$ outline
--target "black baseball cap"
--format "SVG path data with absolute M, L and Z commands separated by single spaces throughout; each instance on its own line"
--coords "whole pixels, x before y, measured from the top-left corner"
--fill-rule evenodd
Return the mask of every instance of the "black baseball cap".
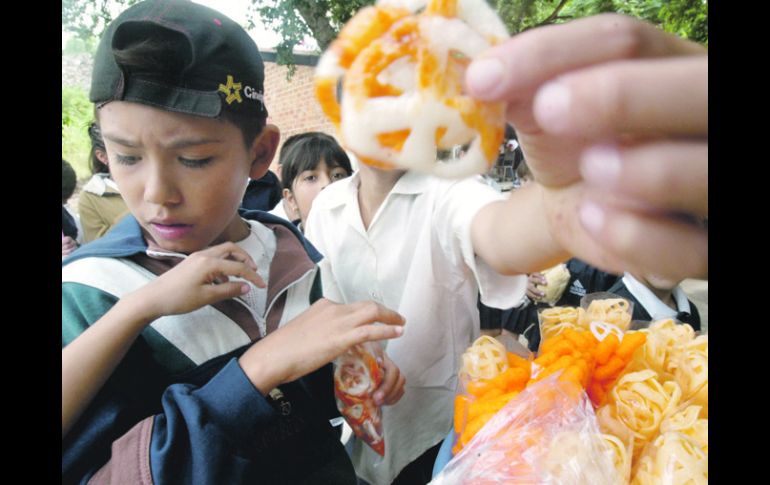
M 256 44 L 243 28 L 231 19 L 214 10 L 187 0 L 148 0 L 130 7 L 111 22 L 101 39 L 95 57 L 89 99 L 99 107 L 110 101 L 119 100 L 140 103 L 171 111 L 209 117 L 219 117 L 225 110 L 245 116 L 266 117 L 267 113 L 264 103 L 264 65 Z M 159 39 L 159 48 L 147 53 L 148 62 L 127 61 L 117 53 L 131 46 L 137 46 L 151 39 Z

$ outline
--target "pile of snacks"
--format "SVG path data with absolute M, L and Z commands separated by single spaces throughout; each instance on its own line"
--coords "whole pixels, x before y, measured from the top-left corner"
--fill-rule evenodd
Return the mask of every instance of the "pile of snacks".
M 460 372 L 462 391 L 456 398 L 454 426 L 458 438 L 453 449 L 455 455 L 474 443 L 474 436 L 482 432 L 501 410 L 508 410 L 530 387 L 554 378 L 560 383 L 569 383 L 586 392 L 600 430 L 605 450 L 611 457 L 622 483 L 706 483 L 708 478 L 708 335 L 696 336 L 691 326 L 668 320 L 658 321 L 638 330 L 628 330 L 631 323 L 631 306 L 625 299 L 606 298 L 583 302 L 586 308 L 549 308 L 542 311 L 540 317 L 544 337 L 537 358 L 524 359 L 506 352 L 504 346 L 490 337 L 481 337 L 466 352 Z M 569 447 L 570 435 L 564 435 L 553 453 L 559 454 Z M 545 443 L 529 442 L 528 447 L 543 447 Z M 511 446 L 522 447 L 523 441 Z

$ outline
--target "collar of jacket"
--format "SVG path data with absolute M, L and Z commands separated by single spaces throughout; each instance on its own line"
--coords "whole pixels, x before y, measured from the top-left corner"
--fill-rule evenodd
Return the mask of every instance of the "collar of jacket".
M 62 261 L 63 266 L 79 259 L 90 257 L 110 257 L 114 258 L 127 257 L 139 253 L 146 253 L 147 244 L 142 235 L 141 226 L 131 213 L 124 218 L 102 237 L 79 248 Z M 245 219 L 252 220 L 265 224 L 278 224 L 289 228 L 302 244 L 309 257 L 314 263 L 318 263 L 323 257 L 318 251 L 300 232 L 291 222 L 263 211 L 239 209 L 239 215 Z

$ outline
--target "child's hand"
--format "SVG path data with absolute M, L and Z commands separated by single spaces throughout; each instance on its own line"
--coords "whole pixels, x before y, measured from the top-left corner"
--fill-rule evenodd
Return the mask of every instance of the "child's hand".
M 400 400 L 404 393 L 405 377 L 393 361 L 383 352 L 382 367 L 384 371 L 384 377 L 379 387 L 373 395 L 374 401 L 377 405 L 390 405 L 394 404 Z
M 675 37 L 641 21 L 615 14 L 597 16 L 524 32 L 489 50 L 470 65 L 466 77 L 469 92 L 480 99 L 509 101 L 508 118 L 517 130 L 518 139 L 536 180 L 541 185 L 552 234 L 566 251 L 610 272 L 641 270 L 671 277 L 707 277 L 708 230 L 692 222 L 707 217 L 708 93 L 708 55 L 704 46 Z
M 62 239 L 62 259 L 74 251 L 78 246 L 76 241 L 72 238 L 68 236 L 64 236 Z
M 360 302 L 347 305 L 338 304 L 322 298 L 305 311 L 252 346 L 238 361 L 246 374 L 258 389 L 265 394 L 281 383 L 293 381 L 332 361 L 352 346 L 359 343 L 399 337 L 403 331 L 404 320 L 401 315 L 374 302 Z M 389 392 L 386 397 L 392 398 L 396 395 Z
M 526 294 L 530 299 L 534 300 L 538 300 L 544 296 L 544 292 L 535 285 L 545 285 L 548 283 L 542 273 L 535 272 L 529 274 L 528 278 Z
M 232 242 L 227 242 L 192 254 L 176 266 L 131 295 L 135 299 L 137 307 L 144 310 L 152 320 L 163 316 L 187 313 L 216 302 L 246 294 L 249 290 L 249 286 L 242 282 L 230 282 L 228 277 L 239 277 L 254 283 L 257 287 L 264 288 L 266 284 L 256 272 L 256 265 L 248 253 Z

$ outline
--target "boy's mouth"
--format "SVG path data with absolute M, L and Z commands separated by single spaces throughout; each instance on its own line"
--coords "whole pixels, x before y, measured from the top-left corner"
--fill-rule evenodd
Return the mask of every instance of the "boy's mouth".
M 157 222 L 151 222 L 150 225 L 154 232 L 164 239 L 171 240 L 184 238 L 186 236 L 191 232 L 193 226 L 189 224 L 182 224 L 170 223 L 166 224 Z

